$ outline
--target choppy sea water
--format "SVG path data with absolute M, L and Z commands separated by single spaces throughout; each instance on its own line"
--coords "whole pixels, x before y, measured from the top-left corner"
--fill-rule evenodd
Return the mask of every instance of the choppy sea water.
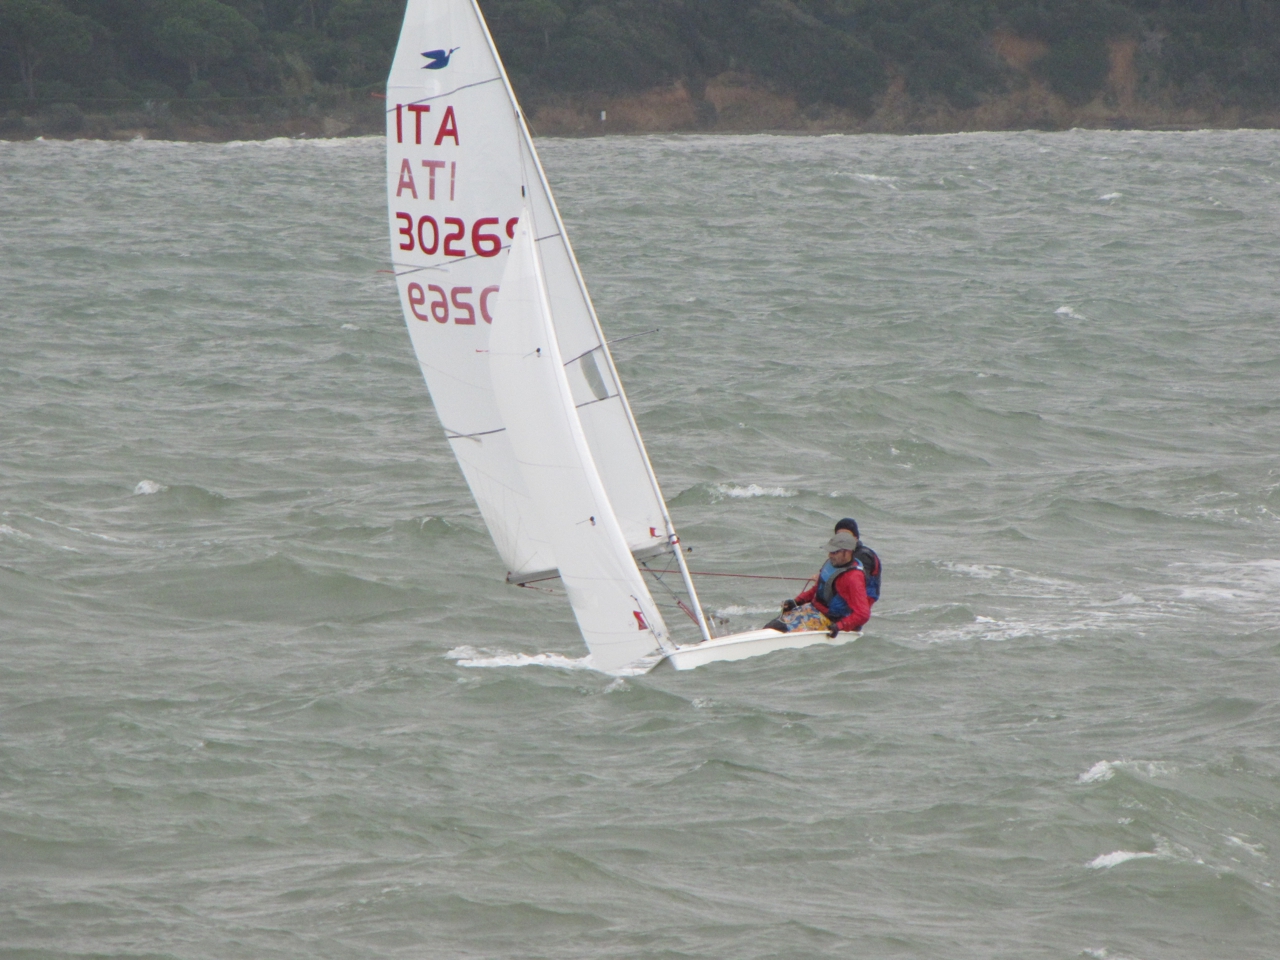
M 853 515 L 885 562 L 884 597 L 857 643 L 627 680 L 592 673 L 563 598 L 509 587 L 430 407 L 389 281 L 380 140 L 227 144 L 2 143 L 0 159 L 0 957 L 1096 958 L 1274 958 L 1280 942 L 1280 133 L 1069 133 L 924 137 L 687 137 L 544 141 L 539 145 L 608 335 L 615 355 L 694 570 L 806 577 L 818 567 L 833 520 Z M 702 577 L 703 602 L 737 629 L 764 622 L 792 583 Z

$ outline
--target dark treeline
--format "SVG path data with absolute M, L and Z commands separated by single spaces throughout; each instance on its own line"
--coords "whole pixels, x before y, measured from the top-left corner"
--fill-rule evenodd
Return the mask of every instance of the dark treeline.
M 1251 106 L 1280 104 L 1280 0 L 483 0 L 482 6 L 521 97 L 588 91 L 619 94 L 681 80 L 697 98 L 707 79 L 731 70 L 749 74 L 804 103 L 823 102 L 864 112 L 888 85 L 899 80 L 913 96 L 966 107 L 1007 89 L 1015 79 L 993 42 L 1002 33 L 1048 45 L 1030 69 L 1068 102 L 1085 102 L 1104 86 L 1109 66 L 1108 42 L 1135 41 L 1136 66 L 1144 91 Z M 404 0 L 0 0 L 0 97 L 15 101 L 245 98 L 373 89 L 384 83 L 404 8 Z

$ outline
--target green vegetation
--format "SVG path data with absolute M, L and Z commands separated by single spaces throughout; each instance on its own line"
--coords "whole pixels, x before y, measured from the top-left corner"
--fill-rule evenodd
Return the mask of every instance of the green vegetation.
M 707 80 L 730 70 L 753 76 L 804 103 L 827 103 L 863 112 L 895 81 L 918 100 L 968 107 L 1027 81 L 998 54 L 994 37 L 1007 34 L 1046 45 L 1029 69 L 1070 103 L 1085 103 L 1104 87 L 1110 67 L 1108 42 L 1133 40 L 1138 92 L 1189 102 L 1199 99 L 1254 107 L 1280 105 L 1280 3 L 1275 0 L 481 0 L 514 82 L 524 99 L 586 91 L 620 94 L 681 80 L 698 99 Z M 349 95 L 364 97 L 384 82 L 404 8 L 403 0 L 0 0 L 0 100 L 42 102 L 212 100 Z

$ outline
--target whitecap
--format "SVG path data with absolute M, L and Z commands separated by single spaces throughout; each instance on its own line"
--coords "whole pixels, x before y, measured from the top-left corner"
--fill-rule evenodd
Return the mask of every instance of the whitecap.
M 361 327 L 356 324 L 352 323 L 344 323 L 340 326 L 342 330 L 353 331 L 360 331 Z
M 0 536 L 7 536 L 19 539 L 33 539 L 31 535 L 5 524 L 0 524 Z
M 1157 858 L 1159 854 L 1152 852 L 1128 851 L 1115 851 L 1108 854 L 1100 855 L 1085 865 L 1091 869 L 1108 869 L 1134 859 Z
M 1114 618 L 1102 612 L 1096 612 L 1091 616 L 1066 619 L 1005 620 L 975 614 L 972 622 L 961 625 L 939 628 L 922 635 L 920 641 L 931 644 L 982 641 L 998 642 L 1016 640 L 1032 637 L 1047 637 L 1063 634 L 1077 634 L 1081 632 L 1103 629 L 1114 626 Z
M 1115 774 L 1114 765 L 1108 761 L 1099 761 L 1092 766 L 1088 771 L 1079 775 L 1077 779 L 1078 783 L 1089 783 L 1104 782 L 1113 778 Z
M 373 141 L 382 139 L 380 135 L 349 137 L 313 137 L 301 135 L 291 137 L 281 136 L 260 140 L 238 140 L 228 141 L 220 146 L 227 150 L 244 150 L 257 149 L 265 151 L 302 148 L 313 149 L 333 149 L 355 144 L 363 146 Z
M 1264 848 L 1261 843 L 1251 843 L 1233 835 L 1227 834 L 1224 838 L 1232 845 L 1242 848 L 1252 855 L 1260 858 L 1265 857 Z
M 1105 201 L 1113 201 L 1122 198 L 1124 195 L 1120 192 L 1113 192 L 1101 196 L 1098 200 Z
M 140 496 L 159 493 L 167 489 L 167 486 L 151 480 L 144 479 L 135 486 L 133 493 Z
M 1077 783 L 1095 783 L 1110 780 L 1119 769 L 1151 779 L 1172 776 L 1178 773 L 1178 768 L 1174 765 L 1158 761 L 1102 760 L 1096 763 L 1086 772 L 1078 776 Z
M 882 184 L 893 190 L 899 189 L 896 183 L 899 177 L 870 174 L 860 173 L 853 175 L 855 179 L 867 183 Z
M 1208 603 L 1223 607 L 1233 607 L 1243 609 L 1255 608 L 1269 612 L 1273 608 L 1275 595 L 1280 588 L 1280 560 L 1267 559 L 1225 563 L 1217 562 L 1199 564 L 1175 563 L 1170 566 L 1177 569 L 1185 568 L 1191 572 L 1192 581 L 1176 588 L 1178 597 L 1183 600 Z
M 1055 310 L 1055 315 L 1061 316 L 1080 321 L 1086 321 L 1086 317 L 1078 313 L 1069 306 L 1064 305 Z
M 992 579 L 1005 572 L 1005 568 L 995 565 L 957 563 L 949 561 L 942 561 L 941 566 L 945 569 L 979 579 Z
M 1245 595 L 1240 591 L 1224 587 L 1186 587 L 1181 589 L 1179 594 L 1182 599 L 1216 601 L 1231 601 L 1240 599 Z
M 722 496 L 732 498 L 777 497 L 787 498 L 798 496 L 798 491 L 782 487 L 765 487 L 752 483 L 744 487 L 733 484 L 722 484 L 714 485 L 713 490 Z

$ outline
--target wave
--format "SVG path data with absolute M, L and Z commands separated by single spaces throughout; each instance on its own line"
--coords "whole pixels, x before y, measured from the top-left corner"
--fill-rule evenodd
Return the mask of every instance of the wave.
M 1085 865 L 1088 869 L 1109 869 L 1124 863 L 1138 859 L 1163 859 L 1167 860 L 1180 859 L 1179 854 L 1188 856 L 1190 852 L 1181 847 L 1177 854 L 1168 840 L 1160 835 L 1153 835 L 1153 842 L 1155 849 L 1151 851 L 1139 851 L 1119 850 L 1097 856 Z
M 214 515 L 224 509 L 233 505 L 233 501 L 226 496 L 199 486 L 190 484 L 166 484 L 145 478 L 137 483 L 132 492 L 135 497 L 155 497 L 164 510 L 173 514 L 185 517 Z
M 155 572 L 144 581 L 135 583 L 136 601 L 146 607 L 163 609 L 192 618 L 225 623 L 286 623 L 311 625 L 323 622 L 349 624 L 420 606 L 431 597 L 430 588 L 410 583 L 385 582 L 276 553 L 260 559 L 234 563 L 181 564 Z
M 744 487 L 722 483 L 713 485 L 712 490 L 724 497 L 735 499 L 742 499 L 760 497 L 773 497 L 788 498 L 798 496 L 798 491 L 780 486 L 776 487 L 765 487 L 752 483 Z
M 1085 865 L 1091 869 L 1108 869 L 1131 860 L 1149 858 L 1158 858 L 1159 854 L 1154 852 L 1132 851 L 1115 851 L 1108 854 L 1101 855 Z
M 1181 585 L 1176 589 L 1179 599 L 1215 606 L 1273 608 L 1275 595 L 1280 592 L 1280 559 L 1262 559 L 1236 562 L 1174 563 L 1170 565 L 1173 570 L 1186 570 L 1194 575 L 1194 582 Z
M 1131 761 L 1123 760 L 1105 761 L 1096 762 L 1087 772 L 1078 775 L 1077 782 L 1084 784 L 1105 782 L 1113 778 L 1118 769 L 1142 775 L 1151 778 L 1170 776 L 1178 773 L 1178 768 L 1170 764 L 1157 761 Z
M 761 498 L 792 498 L 801 495 L 799 490 L 781 486 L 765 486 L 755 483 L 741 485 L 730 482 L 724 483 L 704 484 L 700 483 L 683 490 L 668 501 L 668 506 L 685 506 L 693 504 L 709 505 L 719 503 L 727 499 L 734 500 Z
M 275 150 L 304 148 L 317 149 L 336 149 L 346 147 L 354 147 L 358 148 L 381 147 L 383 138 L 381 134 L 349 137 L 275 137 L 262 140 L 238 140 L 228 141 L 220 145 L 221 149 L 230 150 L 257 149 L 268 151 Z
M 898 186 L 896 185 L 900 178 L 895 176 L 880 175 L 864 173 L 854 173 L 851 178 L 862 182 L 878 184 L 883 184 L 893 190 L 899 190 Z

